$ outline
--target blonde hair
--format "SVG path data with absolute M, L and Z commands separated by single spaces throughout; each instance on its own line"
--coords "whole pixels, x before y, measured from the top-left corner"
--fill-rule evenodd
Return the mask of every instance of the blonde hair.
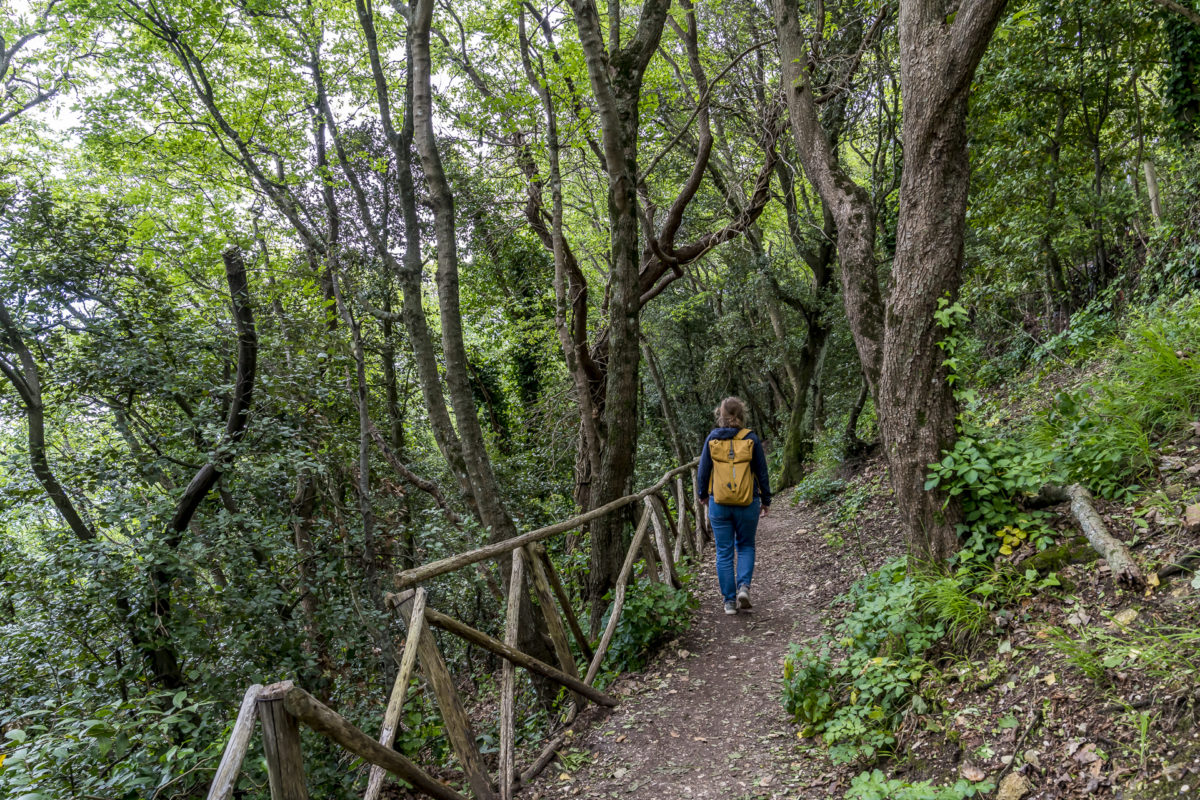
M 735 427 L 740 428 L 745 426 L 746 410 L 744 401 L 734 395 L 724 399 L 714 410 L 717 427 Z

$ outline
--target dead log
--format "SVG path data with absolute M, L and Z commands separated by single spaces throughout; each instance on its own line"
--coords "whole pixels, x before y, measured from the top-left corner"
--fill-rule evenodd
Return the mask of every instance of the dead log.
M 1109 533 L 1102 519 L 1095 509 L 1092 496 L 1088 490 L 1078 483 L 1065 487 L 1045 486 L 1037 496 L 1051 502 L 1070 502 L 1072 512 L 1091 546 L 1104 558 L 1117 582 L 1131 589 L 1142 590 L 1145 586 L 1145 578 L 1125 545 Z

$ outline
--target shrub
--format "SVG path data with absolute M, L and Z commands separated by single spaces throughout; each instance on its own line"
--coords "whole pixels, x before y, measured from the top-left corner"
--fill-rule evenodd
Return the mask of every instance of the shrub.
M 1036 424 L 1032 441 L 1053 454 L 1056 468 L 1066 481 L 1083 483 L 1102 496 L 1119 499 L 1130 491 L 1128 484 L 1153 476 L 1153 439 L 1183 430 L 1200 409 L 1200 361 L 1193 349 L 1200 338 L 1200 303 L 1194 295 L 1167 309 L 1158 310 L 1153 318 L 1135 322 L 1125 338 L 1114 345 L 1115 355 L 1110 373 L 1094 379 L 1084 389 L 1061 393 Z
M 657 646 L 681 633 L 689 624 L 692 611 L 697 607 L 697 601 L 687 589 L 676 589 L 666 583 L 641 582 L 629 586 L 620 620 L 615 631 L 608 659 L 609 668 L 617 672 L 642 669 Z
M 989 560 L 1027 539 L 1032 539 L 1041 548 L 1050 542 L 1050 533 L 1044 522 L 1045 513 L 1021 511 L 1019 502 L 1025 497 L 1037 493 L 1044 484 L 1053 479 L 1052 456 L 1042 448 L 1031 448 L 1017 438 L 979 430 L 968 429 L 963 431 L 952 449 L 945 452 L 941 461 L 931 465 L 925 489 L 940 488 L 961 503 L 964 520 L 958 531 L 966 543 L 959 559 Z
M 901 557 L 855 583 L 845 597 L 852 609 L 836 627 L 834 637 L 826 636 L 810 645 L 793 646 L 784 666 L 784 704 L 795 720 L 804 724 L 803 734 L 819 736 L 830 748 L 830 758 L 838 763 L 875 756 L 895 743 L 894 730 L 910 707 L 925 708 L 924 700 L 918 696 L 917 685 L 927 667 L 923 654 L 946 633 L 942 622 L 926 623 L 919 613 L 913 579 L 907 575 L 906 560 Z

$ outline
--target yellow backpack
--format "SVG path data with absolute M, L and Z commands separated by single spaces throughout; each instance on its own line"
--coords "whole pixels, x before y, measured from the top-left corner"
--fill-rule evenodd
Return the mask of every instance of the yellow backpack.
M 745 438 L 751 430 L 743 428 L 731 439 L 714 439 L 709 441 L 708 446 L 713 465 L 709 486 L 709 493 L 717 503 L 724 505 L 749 506 L 754 500 L 754 478 L 751 467 L 754 445 L 754 441 Z

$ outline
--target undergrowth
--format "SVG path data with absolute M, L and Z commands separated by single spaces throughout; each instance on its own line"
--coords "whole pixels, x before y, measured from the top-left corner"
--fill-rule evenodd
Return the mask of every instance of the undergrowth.
M 657 647 L 666 641 L 677 636 L 689 626 L 692 611 L 698 606 L 694 594 L 688 590 L 689 575 L 681 573 L 680 577 L 685 586 L 677 590 L 669 584 L 645 581 L 631 584 L 628 588 L 621 616 L 614 635 L 606 662 L 606 670 L 616 673 L 639 670 L 644 667 Z M 606 614 L 604 624 L 609 620 Z
M 891 561 L 854 584 L 838 601 L 851 607 L 831 634 L 792 648 L 784 663 L 784 705 L 802 727 L 801 735 L 815 737 L 829 747 L 829 758 L 839 764 L 895 754 L 896 732 L 908 712 L 926 713 L 937 700 L 922 693 L 923 678 L 936 671 L 939 651 L 969 648 L 981 635 L 991 630 L 997 612 L 1040 590 L 1058 585 L 1054 574 L 1041 579 L 1035 571 L 1000 570 L 976 566 L 960 568 L 953 574 L 909 568 L 906 557 Z
M 974 784 L 962 779 L 950 785 L 938 787 L 927 781 L 912 783 L 897 779 L 889 779 L 879 770 L 861 773 L 853 778 L 850 786 L 845 795 L 845 800 L 961 800 L 988 794 L 996 788 L 990 780 Z

